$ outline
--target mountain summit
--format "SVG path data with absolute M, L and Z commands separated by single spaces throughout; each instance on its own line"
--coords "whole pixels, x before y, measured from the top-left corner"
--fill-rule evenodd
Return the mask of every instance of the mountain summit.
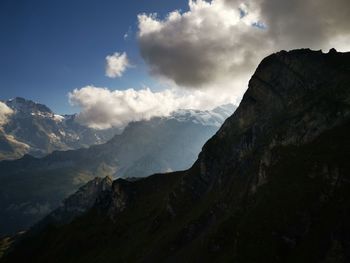
M 350 185 L 348 156 L 350 149 L 350 53 L 323 52 L 304 49 L 287 52 L 283 51 L 272 55 L 263 60 L 250 80 L 248 89 L 235 113 L 227 119 L 216 135 L 207 142 L 194 165 L 186 171 L 155 175 L 132 182 L 120 179 L 114 181 L 110 191 L 98 197 L 93 208 L 69 224 L 63 225 L 50 225 L 38 233 L 29 234 L 9 253 L 4 262 L 76 262 L 315 262 L 346 262 L 350 260 Z
M 25 98 L 20 97 L 16 97 L 5 102 L 8 107 L 9 107 L 16 112 L 20 112 L 20 113 L 25 115 L 29 114 L 32 115 L 36 114 L 47 115 L 52 118 L 53 112 L 48 107 L 42 104 L 36 103 L 30 100 L 26 100 Z
M 66 150 L 77 149 L 97 144 L 104 143 L 110 139 L 116 134 L 121 133 L 120 129 L 114 128 L 103 130 L 97 130 L 89 128 L 80 124 L 76 120 L 76 115 L 60 115 L 53 113 L 47 106 L 19 97 L 14 98 L 3 102 L 14 112 L 8 118 L 8 122 L 0 128 L 0 160 L 18 159 L 25 154 L 29 154 L 36 157 L 42 157 L 56 150 Z

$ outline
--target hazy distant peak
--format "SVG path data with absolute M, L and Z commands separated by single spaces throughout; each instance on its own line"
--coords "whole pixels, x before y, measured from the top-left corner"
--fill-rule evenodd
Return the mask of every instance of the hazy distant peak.
M 226 118 L 232 115 L 236 108 L 235 104 L 225 104 L 217 107 L 212 110 L 206 110 L 202 111 L 200 110 L 186 109 L 178 110 L 172 113 L 170 117 L 175 119 L 179 121 L 191 121 L 191 122 L 207 126 L 213 126 L 220 127 Z

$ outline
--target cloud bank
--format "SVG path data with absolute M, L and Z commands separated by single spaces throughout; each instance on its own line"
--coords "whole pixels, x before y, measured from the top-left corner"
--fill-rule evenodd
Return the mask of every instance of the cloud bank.
M 112 78 L 121 77 L 125 71 L 130 65 L 129 60 L 126 53 L 125 52 L 121 53 L 116 52 L 116 53 L 107 56 L 106 59 L 106 76 Z
M 139 14 L 138 19 L 138 39 L 141 55 L 149 66 L 151 74 L 164 78 L 172 80 L 179 86 L 187 88 L 219 88 L 226 91 L 239 90 L 242 94 L 247 85 L 248 80 L 263 57 L 269 54 L 284 49 L 307 48 L 328 50 L 332 47 L 342 50 L 349 50 L 350 36 L 349 18 L 350 14 L 350 0 L 310 0 L 306 1 L 298 0 L 259 0 L 245 1 L 229 0 L 195 1 L 190 0 L 188 12 L 173 11 L 163 19 L 159 19 L 156 14 Z
M 169 89 L 157 92 L 153 92 L 148 88 L 140 90 L 129 89 L 120 91 L 120 90 L 111 91 L 110 89 L 91 86 L 87 86 L 80 89 L 76 89 L 69 94 L 69 100 L 72 105 L 80 107 L 81 111 L 78 115 L 77 119 L 81 123 L 95 129 L 104 129 L 112 127 L 123 127 L 132 121 L 147 120 L 156 116 L 167 116 L 172 112 L 179 109 L 211 109 L 218 105 L 232 102 L 235 98 L 225 96 L 219 96 L 210 92 L 204 92 L 200 91 L 190 92 L 174 90 Z
M 162 19 L 155 14 L 139 14 L 138 19 L 138 41 L 141 55 L 148 66 L 150 73 L 162 79 L 173 88 L 158 92 L 153 92 L 149 89 L 116 91 L 90 86 L 75 90 L 69 95 L 71 103 L 80 107 L 79 121 L 91 127 L 102 129 L 114 126 L 124 126 L 129 122 L 159 116 L 165 116 L 180 108 L 207 109 L 229 102 L 237 102 L 247 88 L 248 81 L 259 63 L 265 56 L 282 49 L 286 50 L 300 48 L 322 49 L 327 52 L 332 46 L 341 51 L 350 50 L 350 29 L 349 25 L 350 9 L 350 1 L 346 0 L 291 0 L 252 0 L 248 1 L 228 0 L 196 1 L 190 0 L 186 12 L 175 10 Z M 126 53 L 116 53 L 107 57 L 106 75 L 110 77 L 120 77 L 129 65 Z
M 1 102 L 0 103 L 0 126 L 1 126 L 7 123 L 8 119 L 8 118 L 12 113 L 13 115 L 13 110 L 6 105 L 5 103 Z

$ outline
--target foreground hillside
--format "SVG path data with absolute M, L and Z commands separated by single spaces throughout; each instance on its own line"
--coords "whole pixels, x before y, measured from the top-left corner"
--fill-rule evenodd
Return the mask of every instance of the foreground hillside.
M 123 177 L 141 177 L 155 173 L 189 168 L 196 159 L 204 143 L 215 133 L 226 118 L 231 115 L 235 108 L 233 105 L 226 105 L 210 111 L 181 110 L 168 117 L 160 118 L 154 118 L 148 121 L 142 121 L 131 123 L 125 129 L 122 134 L 117 135 L 105 144 L 93 146 L 89 148 L 62 152 L 55 152 L 43 158 L 34 158 L 27 155 L 17 161 L 0 161 L 0 235 L 9 234 L 26 229 L 58 206 L 65 197 L 74 192 L 85 183 L 97 176 L 102 177 L 106 176 Z
M 18 242 L 5 258 L 4 262 L 229 262 L 348 262 L 350 258 L 350 165 L 348 159 L 350 155 L 350 53 L 338 53 L 334 51 L 324 55 L 321 51 L 298 50 L 289 52 L 284 51 L 271 55 L 263 60 L 250 80 L 249 87 L 239 107 L 233 115 L 227 119 L 215 136 L 206 143 L 198 159 L 189 170 L 167 174 L 159 174 L 132 182 L 119 179 L 99 195 L 93 208 L 70 223 L 49 225 L 43 229 L 30 231 L 23 240 Z

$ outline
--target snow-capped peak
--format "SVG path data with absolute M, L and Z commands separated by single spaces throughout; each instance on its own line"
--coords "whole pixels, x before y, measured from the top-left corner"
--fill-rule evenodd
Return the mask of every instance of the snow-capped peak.
M 53 112 L 46 106 L 42 104 L 36 103 L 30 100 L 26 100 L 26 99 L 19 97 L 17 97 L 6 101 L 5 104 L 17 113 L 28 114 L 34 115 L 32 113 L 40 115 L 53 115 Z
M 234 112 L 237 107 L 232 104 L 226 104 L 213 109 L 214 110 L 205 110 L 205 111 L 189 109 L 181 109 L 176 111 L 171 114 L 170 118 L 174 118 L 179 121 L 191 121 L 195 123 L 207 126 L 213 126 L 220 127 L 226 118 L 227 119 Z

